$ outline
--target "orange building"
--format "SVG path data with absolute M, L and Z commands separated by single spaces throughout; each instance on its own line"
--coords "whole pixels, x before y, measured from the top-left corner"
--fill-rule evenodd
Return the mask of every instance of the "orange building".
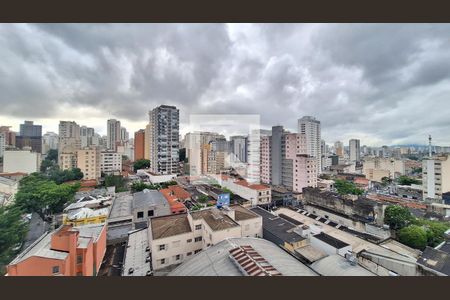
M 140 159 L 144 159 L 145 157 L 145 130 L 143 129 L 138 130 L 140 131 L 135 132 L 134 141 L 134 160 L 136 161 Z
M 70 225 L 63 225 L 55 231 L 51 233 L 47 233 L 42 236 L 14 259 L 7 267 L 8 276 L 96 276 L 100 268 L 106 249 L 106 228 L 105 224 L 98 224 L 73 227 Z
M 168 202 L 170 206 L 172 214 L 176 214 L 183 213 L 187 212 L 187 209 L 183 202 L 189 199 L 190 199 L 191 195 L 185 190 L 181 187 L 177 185 L 172 185 L 165 189 L 161 189 L 160 191 L 166 199 Z

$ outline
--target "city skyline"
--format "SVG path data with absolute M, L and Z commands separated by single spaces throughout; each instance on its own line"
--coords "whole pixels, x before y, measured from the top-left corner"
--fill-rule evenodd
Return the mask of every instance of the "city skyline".
M 148 111 L 162 104 L 174 105 L 180 109 L 180 130 L 183 135 L 189 131 L 189 114 L 260 114 L 262 128 L 280 125 L 295 133 L 297 120 L 306 114 L 316 117 L 322 123 L 322 138 L 329 144 L 354 138 L 361 140 L 361 145 L 375 146 L 405 144 L 425 144 L 430 133 L 435 145 L 448 145 L 447 134 L 450 126 L 445 113 L 449 109 L 445 96 L 450 90 L 448 77 L 450 49 L 447 37 L 450 27 L 445 24 L 269 24 L 152 24 L 148 25 L 126 24 L 4 24 L 0 29 L 2 62 L 0 72 L 9 75 L 0 77 L 2 111 L 0 117 L 1 125 L 11 125 L 16 132 L 23 120 L 30 120 L 42 126 L 42 133 L 49 131 L 57 132 L 59 120 L 70 120 L 94 128 L 96 132 L 106 136 L 106 120 L 117 118 L 130 133 L 146 127 Z

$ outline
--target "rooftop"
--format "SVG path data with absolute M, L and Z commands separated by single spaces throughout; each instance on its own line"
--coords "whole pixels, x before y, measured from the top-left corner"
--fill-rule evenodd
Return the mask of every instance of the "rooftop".
M 147 228 L 137 230 L 129 233 L 127 245 L 125 249 L 125 254 L 123 266 L 123 272 L 122 276 L 146 276 L 149 271 L 151 270 L 150 265 L 150 260 L 146 257 L 149 257 L 150 251 L 147 250 L 149 246 L 148 239 L 148 235 Z M 128 273 L 131 268 L 134 271 L 130 274 Z
M 134 196 L 129 193 L 119 193 L 115 198 L 113 201 L 110 213 L 108 219 L 111 220 L 122 218 L 131 218 L 132 214 L 132 209 L 133 197 Z
M 218 231 L 227 229 L 240 226 L 239 224 L 227 215 L 222 211 L 214 207 L 198 211 L 196 211 L 191 213 L 193 219 L 198 219 L 202 218 L 208 225 L 213 231 Z
M 133 209 L 141 207 L 156 206 L 162 206 L 169 205 L 168 201 L 166 199 L 161 192 L 155 190 L 151 190 L 145 189 L 145 190 L 133 194 L 133 203 L 132 207 Z
M 150 225 L 152 232 L 152 240 L 174 236 L 185 233 L 191 232 L 191 228 L 189 222 L 187 218 L 187 214 L 183 214 L 171 215 L 168 216 L 154 217 L 150 219 Z
M 423 252 L 421 257 L 417 261 L 417 263 L 432 269 L 439 272 L 450 276 L 450 254 L 440 250 L 429 247 L 426 247 L 425 251 Z
M 323 252 L 319 249 L 315 248 L 310 245 L 305 245 L 307 246 L 301 247 L 295 250 L 296 253 L 303 257 L 311 263 L 312 263 L 327 256 L 327 254 Z
M 294 243 L 306 239 L 301 236 L 293 231 L 297 226 L 294 224 L 259 207 L 255 207 L 250 210 L 254 212 L 259 215 L 263 217 L 263 229 L 268 231 L 275 236 L 285 242 L 290 243 Z
M 109 213 L 109 208 L 107 208 L 93 209 L 85 207 L 81 207 L 83 208 L 74 209 L 67 213 L 67 219 L 72 220 L 76 220 L 81 219 L 90 218 L 98 216 L 105 216 Z
M 269 264 L 284 276 L 317 276 L 317 274 L 299 261 L 271 242 L 264 239 L 254 238 L 229 238 L 207 249 L 202 251 L 183 263 L 167 275 L 170 276 L 244 276 L 244 275 L 230 257 L 229 251 L 239 246 L 250 246 Z
M 313 236 L 313 237 L 318 239 L 338 249 L 344 248 L 345 247 L 350 245 L 346 243 L 323 232 L 320 233 Z
M 230 207 L 235 211 L 235 220 L 238 221 L 246 220 L 259 217 L 259 215 L 255 213 L 250 210 L 243 207 L 239 205 L 235 205 Z
M 324 276 L 376 276 L 375 274 L 362 267 L 359 265 L 353 265 L 345 258 L 341 256 L 336 254 L 337 255 L 331 255 L 321 259 L 315 262 L 311 265 L 311 268 L 321 275 Z
M 236 184 L 256 190 L 270 190 L 270 187 L 262 184 L 249 184 L 247 181 L 243 180 L 242 180 L 235 181 Z

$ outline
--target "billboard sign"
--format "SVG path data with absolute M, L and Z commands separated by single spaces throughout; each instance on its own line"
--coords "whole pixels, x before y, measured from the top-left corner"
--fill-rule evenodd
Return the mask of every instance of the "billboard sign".
M 223 193 L 218 195 L 217 203 L 217 207 L 229 206 L 230 204 L 230 194 L 228 193 Z

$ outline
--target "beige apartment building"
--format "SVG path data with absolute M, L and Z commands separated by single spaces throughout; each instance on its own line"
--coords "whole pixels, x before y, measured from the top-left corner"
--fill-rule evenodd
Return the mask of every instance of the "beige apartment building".
M 151 218 L 149 222 L 149 228 L 148 232 L 151 251 L 152 255 L 151 260 L 153 270 L 157 271 L 171 266 L 175 266 L 190 258 L 191 256 L 216 244 L 228 238 L 247 237 L 262 237 L 262 217 L 251 211 L 241 206 L 231 206 L 233 207 L 220 209 L 214 207 L 186 214 L 171 215 Z
M 97 180 L 101 177 L 100 158 L 100 150 L 96 147 L 91 147 L 89 148 L 85 148 L 77 151 L 77 168 L 79 168 L 84 175 L 83 179 L 88 180 Z
M 422 162 L 422 169 L 423 199 L 442 199 L 442 194 L 450 191 L 450 160 L 447 153 L 446 155 L 425 159 Z
M 393 179 L 400 175 L 405 175 L 405 164 L 403 160 L 387 158 L 373 157 L 365 158 L 363 164 L 363 173 L 368 180 L 380 182 L 383 177 L 388 177 Z

